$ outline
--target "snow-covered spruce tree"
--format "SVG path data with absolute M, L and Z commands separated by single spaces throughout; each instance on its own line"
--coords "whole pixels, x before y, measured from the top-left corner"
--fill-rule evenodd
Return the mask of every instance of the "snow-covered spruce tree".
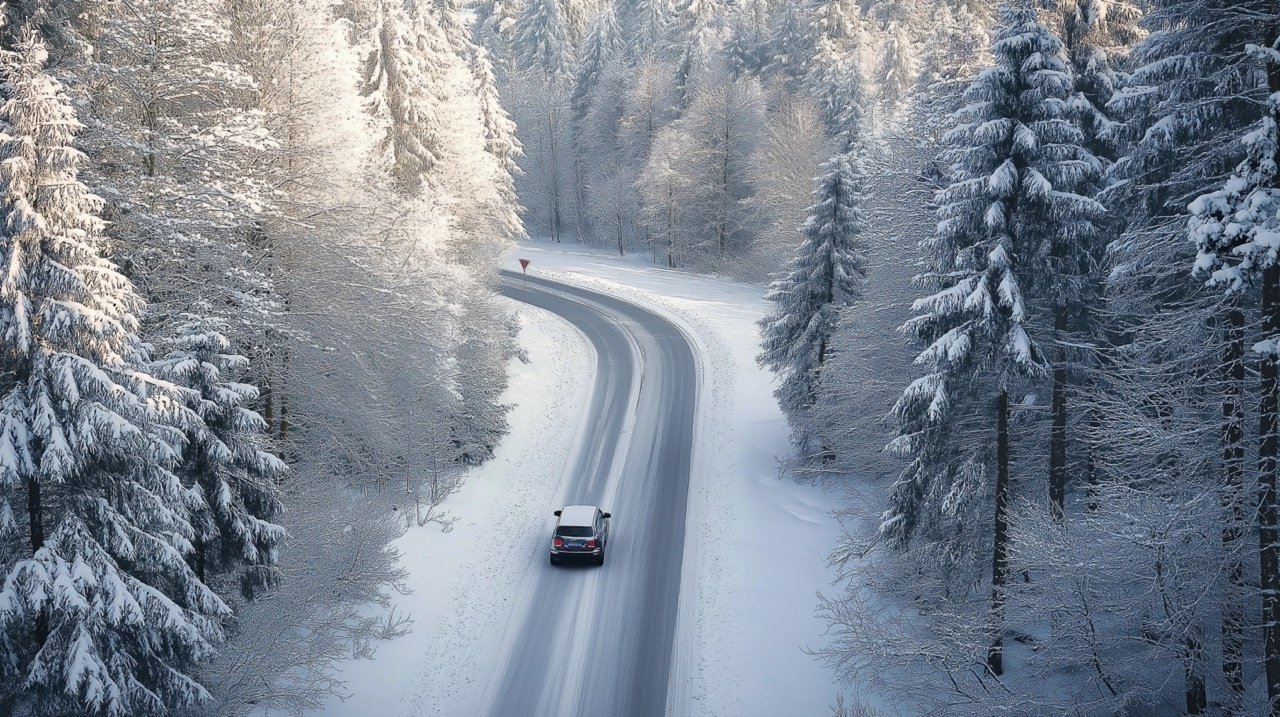
M 829 342 L 842 310 L 860 300 L 867 270 L 863 234 L 867 219 L 863 208 L 867 172 L 862 157 L 855 151 L 836 155 L 824 164 L 811 208 L 802 229 L 803 242 L 784 275 L 772 284 L 765 297 L 776 304 L 774 311 L 761 320 L 762 350 L 757 360 L 780 375 L 782 381 L 774 393 L 791 425 L 793 439 L 803 461 L 812 461 L 815 430 L 806 415 L 816 400 L 817 388 L 831 347 Z M 830 449 L 823 446 L 822 457 L 827 461 Z
M 426 187 L 445 150 L 446 140 L 442 123 L 437 113 L 447 45 L 439 26 L 426 17 L 422 7 L 411 13 L 397 0 L 383 0 L 379 5 L 374 47 L 366 57 L 362 93 L 371 98 L 370 112 L 386 118 L 387 127 L 382 146 L 392 160 L 392 175 L 400 192 L 407 196 L 418 196 Z
M 1142 26 L 1152 32 L 1132 51 L 1134 69 L 1128 83 L 1113 96 L 1106 109 L 1124 122 L 1110 125 L 1106 138 L 1122 142 L 1123 154 L 1112 169 L 1115 180 L 1102 196 L 1128 223 L 1110 251 L 1114 267 L 1108 286 L 1109 301 L 1130 335 L 1145 338 L 1140 329 L 1152 322 L 1159 331 L 1146 333 L 1148 343 L 1159 344 L 1169 332 L 1189 335 L 1201 321 L 1214 321 L 1220 327 L 1215 355 L 1185 369 L 1187 383 L 1202 384 L 1205 376 L 1217 376 L 1221 406 L 1222 542 L 1229 564 L 1220 567 L 1229 584 L 1223 602 L 1222 667 L 1229 694 L 1223 703 L 1235 711 L 1245 695 L 1243 644 L 1248 583 L 1242 562 L 1244 538 L 1251 529 L 1251 516 L 1266 517 L 1257 510 L 1256 495 L 1246 486 L 1246 415 L 1255 402 L 1247 397 L 1247 307 L 1259 303 L 1260 281 L 1248 281 L 1226 294 L 1186 281 L 1186 266 L 1195 260 L 1195 247 L 1184 239 L 1189 205 L 1201 196 L 1222 190 L 1234 170 L 1247 160 L 1247 146 L 1239 140 L 1260 122 L 1269 92 L 1264 65 L 1248 52 L 1250 45 L 1265 47 L 1274 43 L 1274 6 L 1265 0 L 1226 3 L 1218 0 L 1164 0 L 1152 4 Z M 1274 651 L 1268 662 L 1269 686 L 1280 691 L 1280 657 Z M 1187 322 L 1178 328 L 1173 318 Z
M 599 13 L 584 42 L 574 77 L 570 99 L 573 127 L 573 167 L 576 215 L 580 236 L 583 232 L 584 214 L 588 211 L 586 198 L 588 165 L 584 135 L 588 132 L 585 126 L 587 117 L 591 110 L 591 101 L 602 74 L 625 50 L 625 42 L 611 6 L 605 6 Z
M 892 21 L 886 29 L 882 55 L 876 71 L 876 79 L 879 90 L 879 99 L 888 113 L 892 114 L 904 106 L 908 95 L 914 87 L 919 73 L 918 48 L 911 35 L 911 27 L 904 21 Z
M 768 23 L 769 17 L 767 0 L 746 0 L 731 7 L 726 24 L 728 28 L 725 50 L 734 78 L 747 74 L 757 76 L 765 66 L 770 33 Z
M 261 239 L 263 221 L 272 212 L 273 194 L 281 178 L 271 161 L 277 148 L 258 105 L 259 85 L 239 63 L 225 6 L 214 0 L 143 0 L 127 3 L 94 3 L 75 19 L 94 51 L 86 64 L 67 68 L 80 78 L 86 98 L 85 131 L 77 142 L 95 161 L 85 168 L 85 180 L 105 202 L 104 212 L 116 259 L 148 303 L 146 332 L 165 332 L 197 303 L 237 307 L 226 314 L 234 341 L 251 346 L 265 346 L 267 327 L 279 326 L 279 302 L 272 289 Z
M 997 676 L 1003 669 L 1003 605 L 1006 574 L 1010 458 L 1009 395 L 1019 377 L 1039 378 L 1049 367 L 1038 341 L 1036 298 L 1052 299 L 1053 242 L 1073 237 L 1078 225 L 1102 211 L 1095 201 L 1069 191 L 1082 169 L 1078 131 L 1065 116 L 1071 86 L 1060 42 L 1039 20 L 1032 9 L 1002 7 L 999 28 L 993 47 L 995 66 L 979 74 L 965 95 L 969 104 L 954 117 L 958 126 L 947 135 L 950 184 L 938 194 L 938 233 L 924 245 L 931 255 L 931 269 L 918 280 L 939 290 L 914 304 L 916 315 L 902 327 L 926 346 L 916 361 L 928 372 L 909 386 L 893 409 L 901 429 L 891 446 L 910 460 L 896 484 L 881 530 L 899 547 L 913 540 L 941 544 L 929 551 L 944 555 L 972 555 L 973 545 L 956 544 L 956 539 L 984 544 L 983 536 L 969 536 L 978 508 L 986 502 L 989 469 L 995 469 L 991 619 L 988 667 Z M 991 394 L 995 394 L 994 414 L 976 436 L 963 426 L 991 411 Z M 990 425 L 995 424 L 995 456 L 988 445 Z
M 267 450 L 264 442 L 265 420 L 249 406 L 259 397 L 257 389 L 236 379 L 248 366 L 246 357 L 232 353 L 225 320 L 190 314 L 166 343 L 170 349 L 166 356 L 152 364 L 152 374 L 185 389 L 180 396 L 201 420 L 185 426 L 186 442 L 177 472 L 199 500 L 199 508 L 191 520 L 195 530 L 193 563 L 198 579 L 207 583 L 212 575 L 232 569 L 241 569 L 241 589 L 248 596 L 275 583 L 277 553 L 285 531 L 271 521 L 284 510 L 277 496 L 276 484 L 287 474 L 287 465 Z
M 1263 647 L 1267 686 L 1273 714 L 1280 712 L 1280 545 L 1280 500 L 1277 496 L 1277 475 L 1280 471 L 1280 261 L 1277 256 L 1280 241 L 1280 103 L 1280 11 L 1270 16 L 1272 44 L 1268 47 L 1249 46 L 1249 52 L 1263 68 L 1268 95 L 1261 117 L 1242 138 L 1248 155 L 1220 190 L 1199 196 L 1191 205 L 1190 231 L 1199 251 L 1195 267 L 1196 274 L 1208 274 L 1208 282 L 1234 295 L 1254 286 L 1260 289 L 1261 337 L 1252 347 L 1261 359 L 1261 394 L 1258 460 L 1259 491 L 1258 520 L 1263 608 Z M 1243 645 L 1231 645 L 1235 653 L 1228 653 L 1224 643 L 1224 657 L 1239 659 L 1239 663 L 1225 665 L 1229 686 L 1237 693 L 1243 692 Z M 1228 439 L 1224 448 L 1224 468 L 1241 472 L 1243 450 Z M 1228 426 L 1228 437 L 1242 438 L 1243 428 Z M 1244 413 L 1236 400 L 1227 405 L 1237 417 Z M 1239 625 L 1224 623 L 1224 636 Z M 1236 328 L 1243 345 L 1243 319 Z
M 721 0 L 677 0 L 674 9 L 676 31 L 681 36 L 688 38 L 708 32 L 719 25 L 724 15 L 724 8 Z
M 1119 66 L 1141 34 L 1135 25 L 1140 12 L 1125 0 L 1071 0 L 1059 4 L 1063 41 L 1072 70 L 1073 92 L 1070 101 L 1071 113 L 1082 134 L 1081 144 L 1106 167 L 1118 157 L 1112 134 L 1112 122 L 1106 107 L 1124 79 Z M 1117 237 L 1121 222 L 1114 214 L 1099 220 L 1094 239 L 1081 246 L 1073 264 L 1072 296 L 1062 296 L 1055 306 L 1056 351 L 1052 397 L 1050 464 L 1051 504 L 1056 516 L 1063 517 L 1068 468 L 1067 443 L 1082 433 L 1068 430 L 1068 383 L 1080 381 L 1088 358 L 1066 348 L 1068 344 L 1106 343 L 1105 331 L 1098 316 L 1102 299 L 1106 245 Z M 1076 191 L 1096 197 L 1105 187 L 1105 173 L 1091 172 Z M 1099 481 L 1093 441 L 1086 440 L 1086 481 L 1093 486 Z M 1096 427 L 1101 420 L 1095 409 L 1089 408 L 1088 424 Z
M 805 81 L 805 90 L 817 103 L 832 134 L 857 133 L 862 128 L 849 125 L 851 120 L 857 125 L 861 125 L 862 108 L 865 102 L 865 82 L 858 66 L 858 58 L 840 40 L 823 35 L 818 38 L 818 46 Z
M 515 240 L 525 236 L 524 224 L 520 217 L 523 208 L 520 204 L 515 185 L 515 178 L 521 173 L 517 161 L 524 154 L 515 124 L 501 102 L 492 62 L 487 50 L 482 46 L 475 46 L 470 62 L 474 83 L 475 95 L 479 102 L 482 121 L 485 133 L 485 151 L 497 161 L 495 184 L 501 206 L 493 207 L 498 218 L 494 223 L 501 238 Z
M 537 159 L 540 163 L 547 193 L 548 227 L 551 238 L 559 243 L 562 229 L 561 152 L 561 117 L 566 78 L 569 69 L 572 46 L 569 31 L 558 0 L 527 0 L 517 19 L 514 29 L 514 54 L 518 68 L 540 83 L 542 130 L 545 134 L 544 150 Z
M 672 0 L 619 0 L 614 7 L 620 26 L 625 29 L 631 55 L 636 58 L 664 53 L 669 36 L 675 21 Z
M 0 110 L 0 210 L 4 218 L 0 252 L 0 338 L 4 380 L 0 385 L 0 515 L 25 505 L 25 525 L 3 527 L 26 535 L 20 554 L 0 556 L 0 706 L 17 715 L 157 715 L 204 700 L 207 692 L 188 674 L 193 664 L 210 654 L 229 609 L 187 564 L 194 532 L 188 518 L 198 502 L 172 471 L 181 437 L 164 426 L 183 421 L 182 411 L 135 367 L 144 357 L 136 335 L 139 301 L 131 285 L 105 258 L 99 202 L 77 178 L 83 157 L 71 144 L 80 126 L 62 85 L 47 73 L 44 41 L 27 26 L 16 29 L 17 41 L 0 56 L 5 101 Z
M 772 35 L 766 51 L 762 76 L 779 79 L 792 91 L 798 91 L 807 72 L 815 48 L 809 17 L 808 8 L 799 3 L 781 2 L 773 5 L 771 16 Z

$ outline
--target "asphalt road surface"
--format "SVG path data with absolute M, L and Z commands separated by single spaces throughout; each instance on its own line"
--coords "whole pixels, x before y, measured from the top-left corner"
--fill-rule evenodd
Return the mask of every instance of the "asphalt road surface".
M 697 382 L 694 354 L 686 337 L 670 322 L 649 311 L 614 297 L 532 276 L 503 271 L 501 288 L 506 296 L 559 315 L 583 332 L 597 352 L 598 369 L 578 450 L 566 471 L 563 493 L 566 504 L 596 504 L 613 514 L 604 567 L 551 567 L 544 548 L 530 559 L 537 561 L 523 615 L 513 615 L 502 658 L 486 692 L 488 714 L 498 717 L 659 717 L 665 714 L 681 576 Z M 547 506 L 547 542 L 554 523 L 553 506 Z

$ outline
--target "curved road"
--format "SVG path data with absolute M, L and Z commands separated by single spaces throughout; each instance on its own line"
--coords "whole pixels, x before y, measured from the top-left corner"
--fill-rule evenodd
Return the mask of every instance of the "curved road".
M 558 314 L 585 334 L 596 350 L 598 365 L 585 430 L 561 491 L 565 504 L 598 504 L 613 514 L 606 564 L 601 568 L 553 568 L 547 564 L 545 547 L 533 559 L 539 562 L 527 590 L 526 613 L 516 616 L 504 648 L 504 661 L 491 679 L 487 696 L 488 714 L 498 717 L 574 716 L 659 717 L 665 713 L 681 575 L 697 381 L 695 357 L 687 339 L 673 324 L 651 312 L 614 297 L 531 276 L 502 272 L 502 290 L 506 296 Z M 548 513 L 548 540 L 553 520 Z

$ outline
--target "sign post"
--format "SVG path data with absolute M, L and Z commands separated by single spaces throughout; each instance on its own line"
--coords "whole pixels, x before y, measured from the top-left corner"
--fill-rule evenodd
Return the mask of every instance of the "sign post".
M 527 288 L 528 284 L 527 275 L 528 277 L 527 270 L 531 262 L 531 259 L 520 258 L 519 260 L 524 278 L 522 289 L 523 293 L 527 295 Z

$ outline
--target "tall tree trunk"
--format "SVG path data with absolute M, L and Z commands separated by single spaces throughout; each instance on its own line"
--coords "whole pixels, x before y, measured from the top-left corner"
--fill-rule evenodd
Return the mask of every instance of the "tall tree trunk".
M 578 243 L 582 244 L 586 243 L 584 228 L 583 206 L 585 202 L 585 189 L 583 179 L 583 174 L 581 154 L 581 150 L 576 147 L 578 143 L 575 131 L 573 168 L 574 172 L 574 188 L 575 227 Z
M 1005 604 L 1006 600 L 1005 589 L 1008 565 L 1008 530 L 1009 452 L 1008 396 L 1006 388 L 1001 387 L 997 401 L 997 434 L 994 539 L 992 570 L 991 617 L 991 640 L 987 657 L 987 666 L 992 674 L 998 676 L 1003 673 L 1003 639 Z
M 717 230 L 720 258 L 722 262 L 726 258 L 728 235 L 728 213 L 730 208 L 728 184 L 729 164 L 729 145 L 731 134 L 731 124 L 730 117 L 726 116 L 722 138 L 723 147 L 720 177 L 721 186 L 721 206 L 718 219 Z M 728 115 L 728 108 L 725 113 Z
M 546 98 L 547 106 L 547 122 L 549 158 L 549 174 L 550 228 L 552 237 L 558 244 L 561 240 L 560 231 L 561 224 L 560 205 L 559 149 L 557 136 L 558 128 L 556 113 L 559 100 L 555 85 L 555 80 L 547 76 L 548 93 Z
M 1280 550 L 1277 545 L 1279 512 L 1276 503 L 1277 473 L 1277 415 L 1280 410 L 1280 369 L 1276 355 L 1270 353 L 1261 360 L 1261 389 L 1258 463 L 1260 574 L 1263 602 L 1262 620 L 1264 660 L 1267 689 L 1273 717 L 1280 717 Z M 1280 266 L 1272 265 L 1263 270 L 1262 294 L 1263 334 L 1268 337 L 1280 335 Z
M 195 542 L 194 546 L 195 550 L 194 563 L 195 561 L 194 569 L 201 583 L 206 583 L 206 565 L 207 543 L 204 539 L 198 538 Z
M 1224 567 L 1228 578 L 1227 591 L 1223 601 L 1221 620 L 1222 642 L 1222 666 L 1226 688 L 1224 713 L 1230 715 L 1240 714 L 1243 704 L 1244 615 L 1245 575 L 1241 552 L 1241 543 L 1245 534 L 1244 478 L 1245 462 L 1244 435 L 1245 411 L 1242 397 L 1245 377 L 1245 316 L 1234 304 L 1226 313 L 1223 319 L 1225 345 L 1222 370 L 1223 391 L 1222 408 L 1222 491 L 1223 523 L 1221 539 L 1227 562 Z
M 30 543 L 33 556 L 41 550 L 45 543 L 45 539 L 41 485 L 37 478 L 32 477 L 27 479 L 28 509 Z M 36 641 L 38 645 L 43 645 L 49 634 L 49 622 L 48 605 L 39 611 L 36 623 Z
M 1067 431 L 1067 383 L 1068 379 L 1067 360 L 1067 349 L 1062 345 L 1068 326 L 1069 317 L 1068 306 L 1060 304 L 1054 307 L 1054 333 L 1057 345 L 1056 349 L 1057 355 L 1052 374 L 1050 465 L 1049 494 L 1052 514 L 1059 523 L 1065 522 L 1065 495 L 1067 475 L 1066 455 Z
M 41 485 L 35 477 L 27 479 L 29 529 L 31 550 L 33 555 L 43 547 L 45 542 Z
M 669 213 L 668 220 L 668 243 L 667 252 L 668 268 L 674 268 L 676 266 L 674 257 L 676 238 L 676 222 L 675 215 L 676 209 L 674 191 L 669 185 L 668 207 Z
M 1184 647 L 1185 653 L 1184 662 L 1185 710 L 1187 715 L 1204 715 L 1207 705 L 1206 678 L 1204 664 L 1204 644 L 1197 630 L 1191 629 L 1186 637 Z
M 1270 353 L 1261 362 L 1261 386 L 1259 452 L 1259 507 L 1260 575 L 1263 598 L 1263 642 L 1265 671 L 1270 712 L 1273 717 L 1280 717 L 1280 546 L 1276 546 L 1279 534 L 1277 522 L 1280 517 L 1276 502 L 1278 458 L 1277 415 L 1280 410 L 1280 370 L 1275 353 Z M 1261 300 L 1264 339 L 1280 336 L 1280 267 L 1274 264 L 1263 269 Z M 1272 94 L 1280 92 L 1280 63 L 1269 62 L 1267 66 L 1268 87 Z M 1280 33 L 1280 26 L 1272 25 L 1269 33 L 1272 47 Z M 1280 145 L 1277 145 L 1275 161 L 1280 161 Z M 1273 6 L 1280 10 L 1280 2 L 1274 2 Z

